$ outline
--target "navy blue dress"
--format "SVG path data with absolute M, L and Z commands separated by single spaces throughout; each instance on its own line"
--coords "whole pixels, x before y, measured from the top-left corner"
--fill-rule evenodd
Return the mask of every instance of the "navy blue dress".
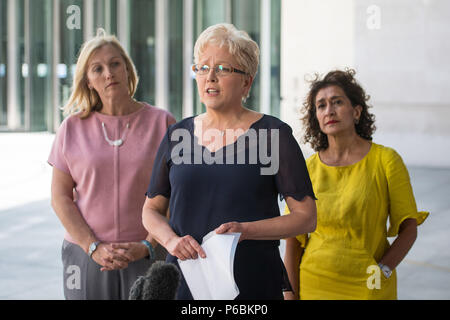
M 178 236 L 190 235 L 200 243 L 205 235 L 224 223 L 233 221 L 248 222 L 276 217 L 280 215 L 277 197 L 279 193 L 283 197 L 290 196 L 299 201 L 308 196 L 315 198 L 303 155 L 298 144 L 292 134 L 292 130 L 287 124 L 272 116 L 264 115 L 261 119 L 255 122 L 245 134 L 240 136 L 236 142 L 212 153 L 205 147 L 200 145 L 194 134 L 194 117 L 187 118 L 169 127 L 161 143 L 155 160 L 150 184 L 146 195 L 150 198 L 161 195 L 169 199 L 170 219 L 169 224 Z M 279 252 L 279 241 L 243 240 L 237 246 L 234 263 L 234 277 L 240 293 L 237 299 L 282 299 L 285 271 Z M 177 295 L 177 299 L 193 299 L 191 294 L 183 277 Z M 172 262 L 178 266 L 176 257 L 168 255 L 167 262 Z M 279 156 L 279 163 L 274 165 L 277 153 Z M 261 175 L 263 168 L 270 172 Z

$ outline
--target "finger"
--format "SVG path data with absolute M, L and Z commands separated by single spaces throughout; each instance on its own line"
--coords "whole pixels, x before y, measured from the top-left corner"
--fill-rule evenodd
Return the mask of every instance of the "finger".
M 176 247 L 176 250 L 183 259 L 181 260 L 192 259 L 196 259 L 197 257 L 197 253 L 195 249 L 192 246 L 190 242 L 193 240 L 196 241 L 190 236 L 186 236 L 182 238 L 181 238 Z
M 231 225 L 230 223 L 226 223 L 224 224 L 223 224 L 216 229 L 216 234 L 221 234 L 229 232 L 231 229 Z
M 191 237 L 189 240 L 191 246 L 195 251 L 195 256 L 196 254 L 195 260 L 199 254 L 201 258 L 206 258 L 206 254 L 203 249 L 200 245 L 195 239 Z
M 116 252 L 111 255 L 112 260 L 119 262 L 125 262 L 127 263 L 131 261 L 132 260 L 132 256 L 127 252 Z
M 110 246 L 115 250 L 119 249 L 123 249 L 127 250 L 131 248 L 131 243 L 114 243 Z
M 199 244 L 198 243 L 192 236 L 186 236 L 184 239 L 186 245 L 185 247 L 188 251 L 191 259 L 197 259 L 199 254 L 199 251 L 202 251 Z
M 114 266 L 112 261 L 104 258 L 101 258 L 101 267 L 102 265 L 101 271 L 103 268 L 103 271 L 109 271 L 114 270 Z
M 185 260 L 188 259 L 196 259 L 195 254 L 195 250 L 191 247 L 184 246 L 179 249 L 179 251 L 181 255 Z

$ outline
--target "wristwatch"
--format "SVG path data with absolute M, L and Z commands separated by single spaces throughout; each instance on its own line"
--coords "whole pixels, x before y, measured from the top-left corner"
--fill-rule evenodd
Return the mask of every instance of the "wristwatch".
M 92 257 L 92 255 L 97 248 L 97 247 L 100 243 L 100 241 L 95 241 L 97 242 L 93 242 L 90 244 L 88 253 L 89 257 Z
M 148 259 L 153 260 L 155 259 L 155 252 L 153 247 L 150 242 L 146 240 L 142 240 L 141 243 L 147 246 L 149 252 L 149 256 L 147 256 Z
M 392 273 L 392 270 L 386 265 L 379 263 L 378 265 L 386 278 L 387 279 L 389 279 Z

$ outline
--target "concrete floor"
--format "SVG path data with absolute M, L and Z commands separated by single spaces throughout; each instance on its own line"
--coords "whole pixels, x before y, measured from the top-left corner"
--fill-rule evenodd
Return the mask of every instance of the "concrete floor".
M 64 231 L 59 221 L 51 208 L 49 196 L 50 191 L 51 168 L 46 162 L 54 136 L 46 133 L 25 134 L 13 133 L 0 133 L 0 148 L 3 152 L 0 161 L 0 299 L 30 299 L 34 300 L 63 299 L 62 268 L 60 253 Z M 412 168 L 409 169 L 416 199 L 419 210 L 431 211 L 430 217 L 419 228 L 418 239 L 405 259 L 397 269 L 398 275 L 398 299 L 450 299 L 450 251 L 448 245 L 450 238 L 450 169 Z

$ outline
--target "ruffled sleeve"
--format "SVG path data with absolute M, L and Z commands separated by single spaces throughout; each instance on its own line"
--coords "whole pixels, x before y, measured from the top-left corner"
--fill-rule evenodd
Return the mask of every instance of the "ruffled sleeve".
M 385 164 L 386 176 L 388 185 L 389 199 L 389 227 L 387 235 L 389 238 L 398 235 L 400 226 L 404 220 L 409 218 L 416 219 L 418 225 L 422 224 L 428 216 L 430 212 L 422 211 L 418 211 L 412 188 L 408 171 L 400 155 L 394 150 L 390 148 L 386 148 L 383 161 Z
M 300 147 L 294 137 L 290 125 L 284 124 L 279 127 L 279 169 L 275 177 L 276 184 L 279 192 L 282 198 L 291 197 L 300 202 L 305 196 L 309 196 L 315 200 L 317 200 L 314 193 L 313 188 L 304 158 Z
M 296 238 L 299 242 L 302 248 L 305 248 L 308 238 L 308 234 L 300 234 L 302 235 L 297 235 Z M 290 211 L 287 205 L 286 204 L 284 211 L 284 215 L 290 214 Z

